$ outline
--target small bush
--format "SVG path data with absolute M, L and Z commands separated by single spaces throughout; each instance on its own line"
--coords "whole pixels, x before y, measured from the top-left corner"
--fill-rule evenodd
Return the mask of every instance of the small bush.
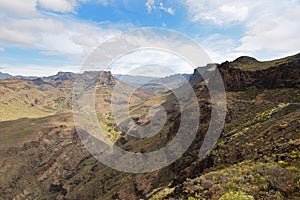
M 227 190 L 234 190 L 238 189 L 238 187 L 236 183 L 232 182 L 229 182 L 225 184 L 224 188 Z
M 254 197 L 250 195 L 248 195 L 242 192 L 229 192 L 225 194 L 221 197 L 220 198 L 219 200 L 254 200 Z

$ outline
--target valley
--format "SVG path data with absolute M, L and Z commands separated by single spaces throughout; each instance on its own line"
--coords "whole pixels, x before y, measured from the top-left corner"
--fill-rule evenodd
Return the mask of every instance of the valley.
M 203 73 L 208 73 L 210 84 L 214 83 L 214 67 L 219 70 L 223 79 L 226 92 L 227 106 L 225 124 L 220 137 L 212 151 L 203 158 L 199 158 L 198 154 L 210 123 L 212 104 L 208 90 L 201 75 L 195 70 L 194 75 L 184 75 L 191 84 L 198 100 L 200 116 L 196 138 L 182 157 L 163 169 L 141 174 L 134 174 L 117 171 L 106 166 L 93 157 L 87 150 L 78 136 L 73 119 L 72 98 L 77 98 L 81 101 L 94 96 L 82 96 L 75 94 L 73 89 L 75 80 L 92 76 L 99 76 L 98 80 L 82 87 L 95 87 L 95 108 L 100 126 L 107 134 L 112 143 L 125 150 L 132 152 L 151 152 L 163 147 L 175 137 L 181 122 L 180 106 L 173 92 L 159 85 L 165 82 L 179 91 L 182 83 L 176 84 L 176 76 L 152 81 L 136 90 L 130 100 L 130 114 L 136 125 L 145 126 L 150 123 L 149 110 L 153 105 L 162 105 L 167 113 L 166 123 L 156 136 L 145 138 L 135 138 L 119 129 L 113 117 L 111 107 L 111 98 L 114 86 L 121 82 L 125 89 L 132 90 L 133 86 L 115 77 L 109 72 L 86 72 L 79 74 L 61 72 L 54 76 L 30 79 L 5 76 L 9 79 L 0 80 L 0 157 L 0 199 L 144 199 L 218 199 L 222 200 L 231 199 L 299 199 L 300 193 L 300 61 L 300 53 L 283 59 L 261 62 L 249 57 L 241 57 L 231 62 L 227 61 L 221 64 L 209 65 L 203 68 Z M 134 77 L 127 78 L 132 84 Z M 130 130 L 135 132 L 135 125 Z M 119 99 L 125 98 L 121 93 Z M 140 77 L 136 82 L 141 82 Z

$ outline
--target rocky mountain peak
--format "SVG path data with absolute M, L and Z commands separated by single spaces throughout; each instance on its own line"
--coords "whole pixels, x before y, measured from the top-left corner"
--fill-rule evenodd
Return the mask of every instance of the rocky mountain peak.
M 203 81 L 204 80 L 202 76 L 208 72 L 214 70 L 214 68 L 218 65 L 215 63 L 211 63 L 209 64 L 208 64 L 204 67 L 199 67 L 195 69 L 194 68 L 194 72 L 193 74 L 190 78 L 190 81 L 192 85 L 194 85 L 198 83 Z
M 101 71 L 99 83 L 101 85 L 109 86 L 114 85 L 118 82 L 117 81 L 114 77 L 110 71 L 103 71 L 102 73 Z
M 242 56 L 238 58 L 231 63 L 236 64 L 251 64 L 259 62 L 259 61 L 252 57 L 246 56 Z
M 69 80 L 77 76 L 75 75 L 77 74 L 70 72 L 60 72 L 62 71 L 59 72 L 55 75 L 47 77 L 42 78 L 45 80 L 58 81 L 62 81 Z

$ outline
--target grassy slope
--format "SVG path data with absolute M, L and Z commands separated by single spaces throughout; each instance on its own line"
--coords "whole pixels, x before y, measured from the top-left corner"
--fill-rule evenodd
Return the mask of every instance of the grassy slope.
M 70 98 L 70 91 L 63 91 L 58 88 L 52 87 L 46 84 L 43 89 L 42 89 L 35 85 L 31 81 L 10 79 L 7 80 L 1 80 L 0 83 L 0 121 L 5 121 L 18 119 L 23 117 L 34 118 L 43 117 L 55 114 L 58 110 L 67 109 L 68 107 L 67 105 Z
M 296 54 L 298 55 L 291 56 L 284 58 L 279 59 L 270 61 L 261 61 L 245 63 L 241 64 L 242 63 L 235 63 L 233 64 L 235 68 L 244 70 L 249 71 L 264 70 L 269 68 L 278 66 L 282 64 L 288 63 L 293 61 L 298 60 L 300 59 L 300 54 Z

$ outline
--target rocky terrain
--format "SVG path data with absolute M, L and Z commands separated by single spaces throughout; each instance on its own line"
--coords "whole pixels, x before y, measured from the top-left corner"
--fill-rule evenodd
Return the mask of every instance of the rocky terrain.
M 141 174 L 132 174 L 116 171 L 105 166 L 90 155 L 83 145 L 74 127 L 70 104 L 74 75 L 60 72 L 55 78 L 30 80 L 10 79 L 0 81 L 1 102 L 0 107 L 0 150 L 0 199 L 145 199 L 270 199 L 300 199 L 300 95 L 300 54 L 286 58 L 262 63 L 251 57 L 241 57 L 232 62 L 226 62 L 201 69 L 213 83 L 214 79 L 212 68 L 217 67 L 223 77 L 227 98 L 227 109 L 226 122 L 220 138 L 214 149 L 204 158 L 199 158 L 198 153 L 210 122 L 211 100 L 202 78 L 196 70 L 190 80 L 197 96 L 201 115 L 196 138 L 186 153 L 171 165 L 153 172 Z M 109 109 L 112 89 L 118 81 L 108 72 L 101 72 L 96 83 L 97 87 L 96 96 L 96 106 L 100 125 L 111 135 L 111 139 L 121 148 L 134 152 L 150 152 L 166 145 L 176 134 L 181 121 L 178 102 L 172 92 L 152 96 L 147 92 L 137 91 L 133 97 L 130 112 L 136 124 L 145 125 L 149 123 L 148 109 L 154 104 L 162 104 L 167 112 L 167 123 L 157 135 L 146 139 L 136 139 L 120 131 L 114 122 Z M 82 77 L 95 75 L 95 73 L 86 72 Z

